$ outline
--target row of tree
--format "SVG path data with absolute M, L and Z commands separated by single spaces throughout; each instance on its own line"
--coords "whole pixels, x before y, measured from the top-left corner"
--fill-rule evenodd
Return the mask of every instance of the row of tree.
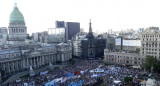
M 158 60 L 152 56 L 148 55 L 147 57 L 146 55 L 145 64 L 144 62 L 143 67 L 146 69 L 144 70 L 151 71 L 151 67 L 153 67 L 154 72 L 159 73 L 160 73 L 160 60 Z

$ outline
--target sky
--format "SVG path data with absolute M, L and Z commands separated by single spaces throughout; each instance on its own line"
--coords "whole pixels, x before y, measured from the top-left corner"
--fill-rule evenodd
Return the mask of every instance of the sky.
M 22 13 L 24 17 L 26 24 L 27 28 L 27 32 L 30 34 L 35 32 L 48 31 L 48 28 L 54 28 L 55 26 L 55 22 L 56 20 L 68 22 L 80 22 L 80 27 L 84 29 L 84 31 L 88 32 L 89 28 L 89 19 L 93 20 L 92 21 L 92 26 L 93 32 L 102 33 L 107 32 L 110 28 L 114 31 L 116 31 L 130 29 L 146 28 L 151 26 L 155 26 L 160 27 L 160 1 L 158 0 L 16 0 L 18 8 Z M 9 16 L 13 9 L 15 0 L 0 0 L 0 27 L 8 27 L 9 25 Z

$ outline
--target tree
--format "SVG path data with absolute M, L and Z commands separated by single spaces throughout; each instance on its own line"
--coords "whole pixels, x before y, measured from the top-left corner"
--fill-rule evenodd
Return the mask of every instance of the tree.
M 157 70 L 154 70 L 160 74 L 160 59 L 159 62 L 158 60 L 155 68 Z
M 154 69 L 155 70 L 157 66 L 157 59 L 152 56 L 148 55 L 147 55 L 145 60 L 144 67 L 146 70 L 150 70 L 153 65 Z
M 131 77 L 124 77 L 124 79 L 125 83 L 131 84 L 130 83 L 132 82 L 133 78 Z
M 102 84 L 99 86 L 106 86 L 108 85 Z
M 104 65 L 109 66 L 110 64 L 111 63 L 105 62 L 104 61 Z

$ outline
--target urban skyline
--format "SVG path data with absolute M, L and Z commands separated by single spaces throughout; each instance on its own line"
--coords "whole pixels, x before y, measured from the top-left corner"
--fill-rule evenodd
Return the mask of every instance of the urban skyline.
M 27 0 L 21 1 L 22 0 L 17 0 L 17 6 L 24 16 L 25 19 L 28 32 L 30 34 L 34 32 L 47 31 L 49 27 L 50 28 L 55 27 L 55 21 L 58 20 L 73 22 L 80 22 L 81 24 L 81 28 L 84 28 L 84 32 L 88 32 L 88 20 L 92 18 L 93 28 L 93 32 L 106 32 L 110 29 L 112 29 L 116 31 L 119 30 L 130 29 L 147 28 L 145 27 L 155 26 L 159 27 L 159 23 L 160 21 L 158 9 L 159 8 L 158 1 L 158 0 L 151 1 L 151 0 L 144 1 L 144 0 L 139 1 L 135 0 L 127 0 L 115 1 L 117 0 L 107 1 L 103 0 L 99 2 L 95 1 L 96 0 L 80 1 L 75 1 L 71 0 L 67 1 L 62 0 L 56 1 L 50 1 L 52 0 L 44 1 L 31 1 Z M 12 10 L 13 10 L 14 4 L 15 1 L 13 0 L 8 1 L 2 0 L 0 4 L 0 11 L 2 12 L 0 18 L 0 27 L 8 27 L 9 24 L 8 19 L 9 21 L 9 16 Z
M 0 11 L 2 12 L 0 18 L 0 86 L 31 86 L 29 85 L 38 86 L 54 86 L 52 85 L 61 86 L 160 86 L 160 38 L 159 21 L 158 2 L 152 1 L 153 2 L 147 1 L 126 0 L 116 1 L 117 0 L 109 1 L 97 1 L 93 0 L 81 1 L 69 0 L 49 1 L 51 0 L 43 1 L 24 1 L 2 1 L 3 5 L 0 4 Z

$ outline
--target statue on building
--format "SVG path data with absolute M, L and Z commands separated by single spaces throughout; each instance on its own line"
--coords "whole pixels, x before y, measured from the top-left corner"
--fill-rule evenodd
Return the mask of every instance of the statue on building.
M 34 76 L 35 74 L 35 73 L 33 69 L 31 65 L 29 71 L 30 76 Z
M 51 70 L 53 70 L 53 66 L 51 62 L 50 61 L 49 68 Z

